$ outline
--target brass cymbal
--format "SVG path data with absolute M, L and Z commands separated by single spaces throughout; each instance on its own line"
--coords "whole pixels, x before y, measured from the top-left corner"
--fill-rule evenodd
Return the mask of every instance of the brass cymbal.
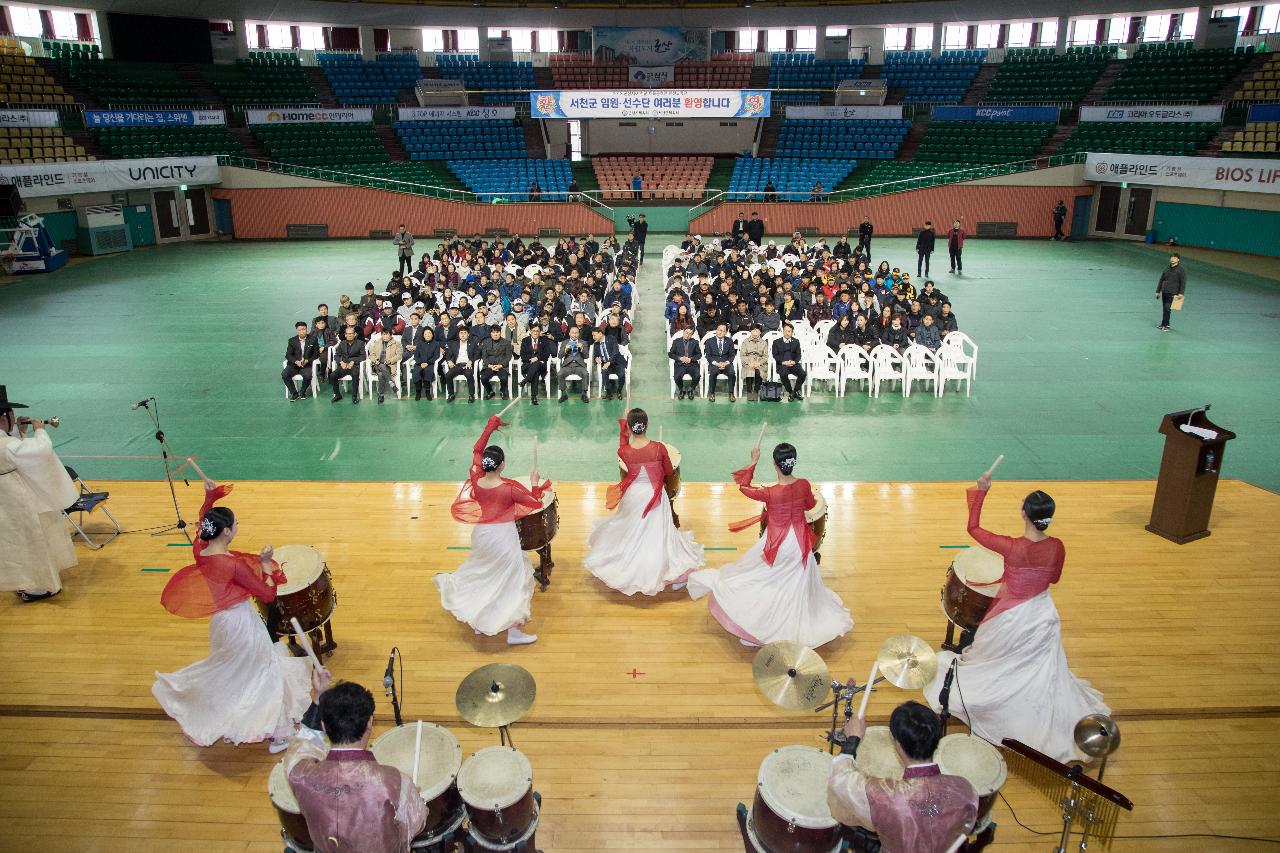
M 825 700 L 829 691 L 830 674 L 827 666 L 815 651 L 798 643 L 790 641 L 780 641 L 763 646 L 754 657 L 752 671 L 755 684 L 765 697 L 780 707 L 798 710 L 815 708 Z
M 460 683 L 455 696 L 455 705 L 462 718 L 473 725 L 490 728 L 508 725 L 524 716 L 532 706 L 536 695 L 536 685 L 532 676 L 525 668 L 512 664 L 494 663 L 477 668 Z
M 877 656 L 878 670 L 891 683 L 900 688 L 909 689 L 917 689 L 922 688 L 931 682 L 937 673 L 937 659 L 935 651 L 921 638 L 908 634 L 890 636 L 880 648 Z

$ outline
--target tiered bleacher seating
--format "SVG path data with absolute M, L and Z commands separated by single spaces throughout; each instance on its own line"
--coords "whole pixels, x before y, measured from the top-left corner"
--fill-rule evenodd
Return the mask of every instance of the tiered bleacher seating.
M 714 157 L 685 156 L 681 157 L 596 157 L 591 161 L 604 198 L 622 200 L 635 198 L 630 184 L 634 175 L 643 175 L 643 197 L 647 199 L 662 198 L 693 199 L 701 198 L 714 161 Z
M 351 164 L 385 162 L 389 160 L 388 154 L 378 137 L 372 123 L 297 123 L 276 125 L 255 125 L 251 127 L 252 132 L 271 160 L 291 164 L 339 167 Z
M 1254 73 L 1251 79 L 1245 82 L 1242 89 L 1238 90 L 1234 93 L 1233 100 L 1260 103 L 1280 102 L 1280 54 L 1272 53 L 1261 68 Z
M 503 61 L 481 62 L 476 55 L 452 54 L 438 54 L 437 65 L 442 76 L 447 79 L 461 78 L 469 89 L 484 90 L 483 98 L 484 104 L 502 104 L 527 102 L 527 93 L 535 87 L 532 63 L 525 61 L 507 62 Z
M 911 121 L 903 119 L 838 120 L 803 119 L 785 119 L 780 130 L 775 157 L 832 157 L 859 160 L 889 160 L 893 158 L 911 127 Z
M 1224 155 L 1235 157 L 1258 157 L 1275 158 L 1280 151 L 1280 122 L 1250 122 L 1230 140 L 1223 144 L 1222 151 Z
M 890 161 L 877 164 L 860 184 L 863 186 L 915 179 L 927 176 L 943 175 L 954 172 L 968 172 L 985 168 L 972 163 L 954 162 L 918 161 Z M 966 175 L 967 179 L 977 175 Z
M 1101 151 L 1118 153 L 1191 155 L 1210 140 L 1221 127 L 1217 122 L 1180 122 L 1158 123 L 1134 122 L 1081 122 L 1064 142 L 1057 153 L 1065 154 L 1081 151 Z
M 930 124 L 915 157 L 916 161 L 967 163 L 971 165 L 1005 163 L 1033 158 L 1056 127 L 1055 122 L 935 121 Z
M 809 201 L 815 182 L 821 182 L 824 192 L 830 193 L 858 164 L 853 160 L 742 157 L 736 161 L 729 189 L 731 193 L 750 193 L 749 199 L 763 200 L 766 185 L 771 179 L 779 201 Z
M 317 60 L 338 100 L 343 106 L 396 103 L 402 90 L 412 89 L 422 75 L 416 54 L 411 52 L 379 53 L 373 62 L 366 62 L 360 54 L 352 52 L 325 52 L 317 54 Z
M 819 103 L 821 90 L 834 90 L 842 80 L 861 78 L 864 64 L 864 60 L 817 59 L 814 53 L 771 53 L 768 84 L 771 89 L 787 89 L 795 91 L 774 92 L 773 99 L 780 103 Z
M 984 103 L 1009 104 L 1024 102 L 1080 102 L 1085 96 L 1117 53 L 1116 46 L 1089 45 L 1069 48 L 1065 54 L 1059 54 L 1052 48 L 1013 48 L 1009 50 L 983 96 Z
M 510 159 L 527 157 L 527 151 L 523 130 L 518 124 L 510 122 L 476 120 L 472 121 L 395 121 L 394 127 L 411 160 L 418 161 L 454 159 Z
M 397 162 L 361 163 L 337 167 L 340 171 L 386 181 L 397 181 L 421 186 L 451 189 L 463 189 L 457 178 L 441 163 L 421 162 Z M 371 186 L 378 186 L 376 179 L 360 183 Z
M 65 58 L 80 59 L 92 59 L 101 58 L 101 51 L 99 45 L 87 42 L 56 40 L 42 40 L 41 44 L 47 56 L 57 59 Z
M 295 54 L 283 52 L 271 52 L 267 54 L 252 51 L 249 59 L 238 59 L 235 65 L 206 65 L 200 71 L 225 101 L 232 106 L 263 106 L 302 105 L 318 103 L 318 96 Z
M 203 100 L 191 83 L 177 76 L 172 64 L 72 58 L 57 59 L 62 70 L 77 86 L 86 90 L 102 106 L 112 108 L 119 106 L 148 106 L 198 108 L 203 105 Z
M 32 57 L 26 55 L 20 42 L 13 38 L 0 37 L 0 102 L 12 105 L 56 105 L 73 103 L 72 97 L 66 93 Z
M 244 148 L 226 126 L 167 126 L 163 127 L 110 127 L 96 128 L 90 131 L 107 155 L 118 158 L 138 158 L 179 156 L 244 155 Z
M 86 154 L 84 148 L 65 135 L 60 128 L 0 128 L 0 164 L 39 163 L 94 160 Z
M 1209 101 L 1249 61 L 1254 48 L 1192 50 L 1192 42 L 1168 42 L 1142 45 L 1134 57 L 1126 61 L 1120 74 L 1102 98 L 1105 102 Z
M 624 62 L 593 63 L 591 55 L 582 54 L 551 54 L 550 63 L 553 85 L 559 89 L 586 89 L 593 88 L 620 89 L 643 88 L 642 84 L 629 79 L 629 66 Z M 750 86 L 752 54 L 725 53 L 714 55 L 709 62 L 681 60 L 676 63 L 674 82 L 662 88 L 719 88 L 740 89 Z
M 513 201 L 529 201 L 529 188 L 535 181 L 541 189 L 541 201 L 563 201 L 567 199 L 568 186 L 572 178 L 570 161 L 566 159 L 548 160 L 522 159 L 516 160 L 448 161 L 447 166 L 470 190 L 480 195 L 482 201 L 492 201 L 497 198 Z
M 987 55 L 987 50 L 963 50 L 945 51 L 937 58 L 928 50 L 886 52 L 881 74 L 891 88 L 907 88 L 904 103 L 960 103 Z
M 741 89 L 749 87 L 753 61 L 753 54 L 731 53 L 721 53 L 712 55 L 710 63 L 688 60 L 677 61 L 675 68 L 675 88 Z

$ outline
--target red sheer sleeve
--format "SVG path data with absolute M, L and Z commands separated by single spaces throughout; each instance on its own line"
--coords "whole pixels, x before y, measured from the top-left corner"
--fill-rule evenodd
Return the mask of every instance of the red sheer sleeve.
M 981 508 L 988 490 L 969 488 L 966 493 L 969 510 L 967 529 L 970 536 L 981 545 L 1004 556 L 1008 556 L 1017 540 L 1013 538 L 992 533 L 986 530 L 980 526 Z
M 202 520 L 205 514 L 213 507 L 216 502 L 224 497 L 233 490 L 235 484 L 225 484 L 205 491 L 205 499 L 199 511 L 198 519 Z M 198 559 L 208 543 L 199 536 L 199 522 L 198 520 L 196 537 L 193 543 L 193 554 Z
M 674 467 L 671 460 L 670 454 L 667 447 L 664 443 L 659 443 L 661 464 L 664 478 L 674 472 Z
M 748 466 L 733 472 L 731 476 L 742 492 L 747 497 L 761 502 L 765 501 L 766 487 L 751 486 L 756 465 L 754 463 Z
M 620 429 L 619 438 L 619 452 L 628 445 L 628 430 L 626 420 L 621 417 L 618 421 Z
M 265 603 L 272 603 L 276 597 L 276 587 L 267 584 L 258 569 L 261 561 L 260 556 L 239 552 L 230 552 L 236 559 L 234 573 L 231 579 L 234 584 Z M 273 575 L 279 576 L 279 564 L 272 560 Z

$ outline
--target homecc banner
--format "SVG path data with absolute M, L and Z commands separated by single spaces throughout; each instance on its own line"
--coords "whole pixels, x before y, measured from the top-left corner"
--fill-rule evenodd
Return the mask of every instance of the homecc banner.
M 679 60 L 685 59 L 706 61 L 709 57 L 709 28 L 653 27 L 644 28 L 622 27 L 594 27 L 592 31 L 593 53 L 596 62 L 624 62 L 629 65 L 657 66 L 674 64 Z
M 1280 104 L 1256 104 L 1249 107 L 1248 115 L 1248 122 L 1275 122 L 1280 121 Z
M 986 121 L 1014 121 L 1057 122 L 1059 115 L 1059 108 L 1050 106 L 934 106 L 931 118 L 935 120 Z
M 213 126 L 226 124 L 225 114 L 224 110 L 129 110 L 123 111 L 101 110 L 89 110 L 84 113 L 84 122 L 86 127 L 185 126 Z
M 515 116 L 515 107 L 477 107 L 440 107 L 398 108 L 398 119 L 402 121 L 450 121 L 473 120 L 513 120 Z
M 1079 121 L 1084 122 L 1137 122 L 1160 123 L 1193 122 L 1221 123 L 1223 115 L 1223 105 L 1204 105 L 1203 106 L 1137 107 L 1081 107 Z
M 788 106 L 784 109 L 786 118 L 803 119 L 849 119 L 853 120 L 870 119 L 902 119 L 902 105 L 873 106 Z
M 671 65 L 663 66 L 633 66 L 629 66 L 629 77 L 630 81 L 646 88 L 658 88 L 664 85 L 674 82 L 675 74 L 675 66 Z
M 1275 160 L 1090 153 L 1086 157 L 1085 178 L 1090 181 L 1111 183 L 1130 182 L 1140 184 L 1245 192 L 1280 194 L 1280 160 Z
M 59 125 L 58 114 L 55 110 L 6 110 L 0 110 L 0 127 L 55 127 Z
M 633 91 L 570 90 L 566 91 L 535 91 L 530 94 L 532 119 L 651 118 L 765 118 L 770 115 L 770 92 L 763 90 L 665 90 L 653 93 Z
M 205 185 L 220 183 L 220 173 L 216 157 L 175 157 L 159 159 L 113 160 L 43 164 L 0 165 L 0 184 L 9 184 L 19 187 L 24 196 L 51 196 L 177 186 L 185 184 Z
M 284 108 L 272 110 L 253 109 L 246 111 L 247 124 L 317 123 L 372 123 L 372 108 Z

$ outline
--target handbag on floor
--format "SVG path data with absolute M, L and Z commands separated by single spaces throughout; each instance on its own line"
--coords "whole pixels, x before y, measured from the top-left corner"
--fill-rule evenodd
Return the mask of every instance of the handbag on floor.
M 1170 309 L 1172 310 L 1179 311 L 1183 309 L 1184 299 L 1184 294 L 1175 294 L 1171 300 Z
M 781 402 L 783 395 L 783 387 L 782 383 L 775 381 L 766 381 L 761 384 L 759 395 L 759 400 L 767 402 Z

